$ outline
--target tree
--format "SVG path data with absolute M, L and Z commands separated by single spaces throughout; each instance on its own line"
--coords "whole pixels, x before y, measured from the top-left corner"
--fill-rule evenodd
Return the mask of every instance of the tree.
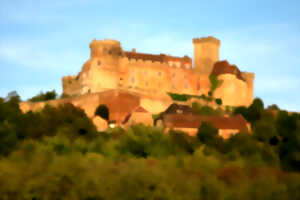
M 1 123 L 0 121 L 0 156 L 2 155 L 6 156 L 9 155 L 10 152 L 14 150 L 17 144 L 17 137 L 15 132 L 14 131 L 13 127 L 7 122 Z
M 39 92 L 41 93 L 35 96 L 30 99 L 28 100 L 32 102 L 36 102 L 45 101 L 52 100 L 56 99 L 57 95 L 56 91 L 54 90 L 50 91 L 45 92 L 47 93 Z
M 264 120 L 260 120 L 255 124 L 254 131 L 254 135 L 259 141 L 264 142 L 265 142 L 269 143 L 271 138 L 273 138 L 277 136 L 277 134 L 275 124 L 268 122 L 270 121 Z
M 255 98 L 252 104 L 249 106 L 247 116 L 247 120 L 251 122 L 252 123 L 253 123 L 259 120 L 261 117 L 264 111 L 264 105 L 263 101 L 259 98 Z
M 218 135 L 218 129 L 210 122 L 204 121 L 198 129 L 197 136 L 199 140 L 203 143 L 207 143 L 210 142 L 215 139 Z
M 234 115 L 241 114 L 244 118 L 248 120 L 248 111 L 247 107 L 243 106 L 239 106 L 235 108 L 233 112 Z
M 101 116 L 100 117 L 107 120 L 108 122 L 109 118 L 109 110 L 107 106 L 103 104 L 102 104 L 98 106 L 95 112 L 96 117 L 97 116 Z

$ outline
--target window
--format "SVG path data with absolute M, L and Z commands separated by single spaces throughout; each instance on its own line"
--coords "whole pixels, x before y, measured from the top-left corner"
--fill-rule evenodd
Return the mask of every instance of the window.
M 184 79 L 187 79 L 187 75 L 184 75 Z
M 173 79 L 176 75 L 176 73 L 173 73 L 172 75 Z
M 134 84 L 135 80 L 135 78 L 133 76 L 131 79 L 131 83 Z
M 200 83 L 198 81 L 197 86 L 197 90 L 200 90 Z
M 176 109 L 176 113 L 181 114 L 183 114 L 183 110 L 178 109 L 177 111 Z
M 148 86 L 148 82 L 146 82 L 145 85 Z
M 186 90 L 188 88 L 188 84 L 185 84 L 184 87 Z
M 99 60 L 98 59 L 97 65 L 100 66 L 101 65 L 101 61 Z
M 189 69 L 190 67 L 190 65 L 189 64 L 185 64 L 186 69 Z
M 160 72 L 158 72 L 158 76 L 161 76 L 162 73 Z
M 148 72 L 147 74 L 147 71 L 144 71 L 144 75 L 147 76 Z

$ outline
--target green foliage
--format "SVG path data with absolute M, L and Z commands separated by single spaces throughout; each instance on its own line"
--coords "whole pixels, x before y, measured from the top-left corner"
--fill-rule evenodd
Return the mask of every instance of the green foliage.
M 279 156 L 282 162 L 281 162 L 283 169 L 290 170 L 299 170 L 300 160 L 300 155 L 299 151 L 300 147 L 300 115 L 298 114 L 294 114 L 290 115 L 286 112 L 284 111 L 280 111 L 277 118 L 276 123 L 277 129 L 282 141 L 279 145 Z
M 47 93 L 39 92 L 41 93 L 29 99 L 29 101 L 33 102 L 37 102 L 44 101 L 52 100 L 56 99 L 57 95 L 56 91 L 54 90 L 50 91 L 45 92 Z
M 182 94 L 172 93 L 168 92 L 167 94 L 171 97 L 173 101 L 186 101 L 192 98 L 202 99 L 206 101 L 211 102 L 213 99 L 211 95 L 209 96 L 208 97 L 203 94 L 199 96 L 200 95 L 196 95 Z
M 109 110 L 107 106 L 103 104 L 99 105 L 96 109 L 95 114 L 97 116 L 99 116 L 108 121 L 109 119 Z
M 68 104 L 55 108 L 48 105 L 39 112 L 22 113 L 18 106 L 20 100 L 17 95 L 12 95 L 7 99 L 0 98 L 0 199 L 146 199 L 276 199 L 297 199 L 299 195 L 300 181 L 299 167 L 300 131 L 300 115 L 279 111 L 277 115 L 273 115 L 269 110 L 264 110 L 262 102 L 257 101 L 254 106 L 237 108 L 234 112 L 244 114 L 252 120 L 253 134 L 239 133 L 225 140 L 218 136 L 218 131 L 212 124 L 205 122 L 198 129 L 197 137 L 191 137 L 180 131 L 171 130 L 167 133 L 161 128 L 157 127 L 145 126 L 141 124 L 133 126 L 126 130 L 119 127 L 105 131 L 97 134 L 95 127 L 82 110 Z M 270 145 L 273 138 L 278 138 L 276 145 Z M 193 109 L 199 109 L 198 104 L 193 104 Z M 248 114 L 249 109 L 255 114 Z
M 178 101 L 186 101 L 191 98 L 190 95 L 183 94 L 179 94 L 173 93 L 168 92 L 167 94 L 173 99 L 171 100 Z
M 218 105 L 222 105 L 222 99 L 218 98 L 216 100 L 215 98 L 215 103 Z
M 219 80 L 217 76 L 213 75 L 212 75 L 208 78 L 210 78 L 211 87 L 210 90 L 210 95 L 208 96 L 212 96 L 215 90 L 216 89 L 222 84 L 222 80 Z
M 198 129 L 197 136 L 199 140 L 203 143 L 208 143 L 214 140 L 218 135 L 218 130 L 212 123 L 208 122 L 203 122 L 199 128 Z
M 203 105 L 203 106 L 197 103 L 198 102 L 194 102 L 192 103 L 192 107 L 194 111 L 194 112 L 200 115 L 223 115 L 224 113 L 221 108 L 215 109 L 212 108 L 212 107 L 205 105 Z
M 262 100 L 258 98 L 255 98 L 251 105 L 248 108 L 244 106 L 240 106 L 235 108 L 234 113 L 235 114 L 241 114 L 245 119 L 253 124 L 261 119 L 261 117 L 264 111 L 264 105 Z
M 259 120 L 260 119 L 262 114 L 264 110 L 264 105 L 262 100 L 258 98 L 255 98 L 253 102 L 248 109 L 247 119 L 252 123 L 253 123 Z
M 277 136 L 278 135 L 276 131 L 276 127 L 274 123 L 270 123 L 269 121 L 265 120 L 260 120 L 255 124 L 254 131 L 254 135 L 259 141 L 264 142 L 269 142 L 271 139 L 272 138 Z
M 0 121 L 0 156 L 2 155 L 6 156 L 10 154 L 15 148 L 17 144 L 17 138 L 16 133 L 15 133 L 13 128 L 9 126 L 11 125 L 6 121 L 7 122 L 1 123 Z

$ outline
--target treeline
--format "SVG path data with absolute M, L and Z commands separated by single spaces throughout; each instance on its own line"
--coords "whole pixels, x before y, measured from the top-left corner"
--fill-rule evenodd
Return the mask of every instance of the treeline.
M 204 123 L 199 127 L 197 137 L 191 137 L 181 132 L 172 130 L 165 134 L 161 128 L 139 124 L 131 127 L 127 130 L 120 128 L 109 129 L 105 132 L 98 132 L 91 121 L 82 110 L 68 104 L 55 108 L 48 106 L 36 113 L 22 113 L 18 107 L 19 99 L 18 95 L 6 99 L 0 98 L 0 200 L 9 199 L 82 199 L 86 200 L 119 199 L 225 199 L 229 200 L 242 199 L 297 199 L 300 195 L 299 153 L 300 137 L 300 114 L 289 114 L 274 107 L 265 110 L 262 100 L 256 99 L 250 107 L 239 107 L 234 110 L 234 114 L 240 113 L 251 122 L 253 134 L 245 133 L 237 134 L 226 141 L 218 136 L 217 129 L 208 123 Z

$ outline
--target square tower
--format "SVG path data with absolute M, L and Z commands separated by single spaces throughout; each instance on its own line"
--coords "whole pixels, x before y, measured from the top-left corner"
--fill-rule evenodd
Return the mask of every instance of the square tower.
M 219 59 L 219 54 L 220 40 L 217 39 L 213 37 L 209 36 L 210 37 L 195 38 L 193 39 L 194 49 L 194 67 L 195 71 L 204 75 L 210 75 L 211 72 L 215 63 L 220 60 Z

